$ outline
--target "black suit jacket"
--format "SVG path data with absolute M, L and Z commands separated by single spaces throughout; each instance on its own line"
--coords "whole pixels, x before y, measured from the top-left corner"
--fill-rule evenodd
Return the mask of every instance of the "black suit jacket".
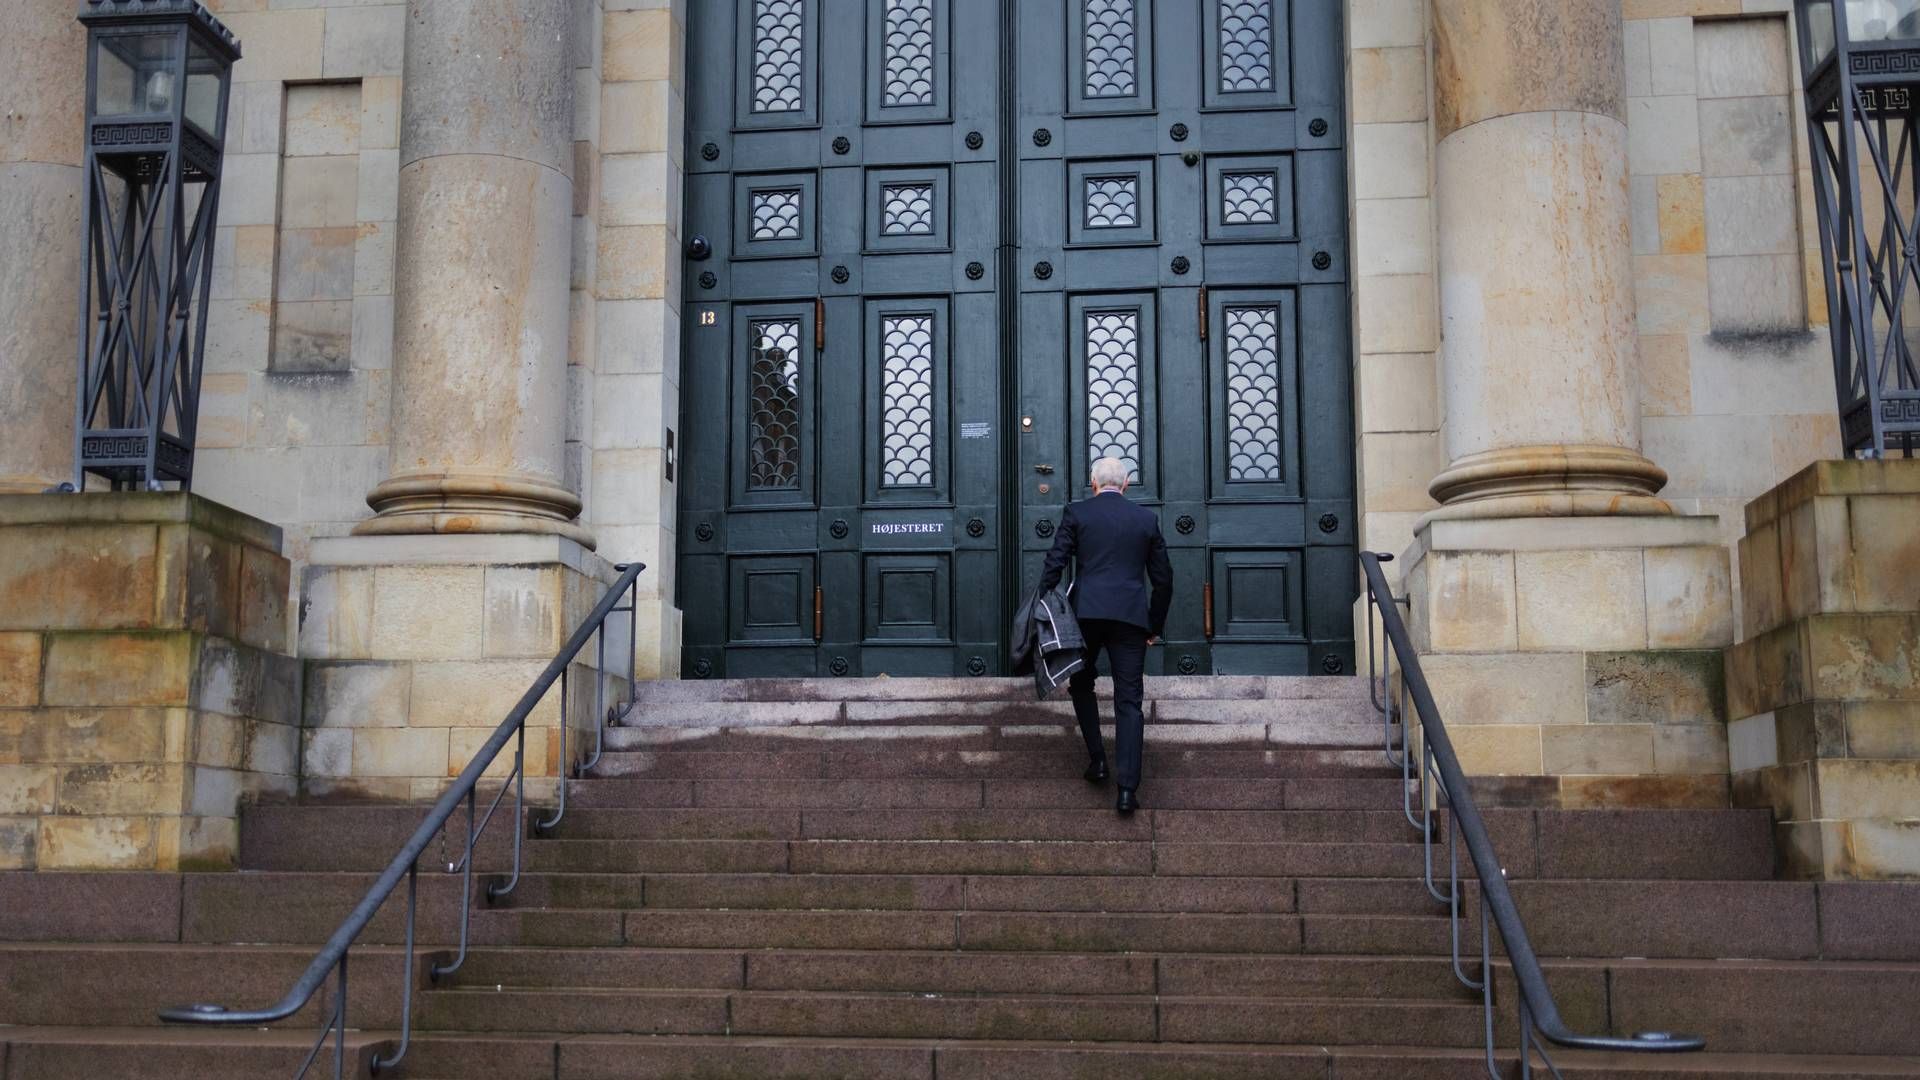
M 1151 636 L 1161 635 L 1172 596 L 1172 571 L 1156 514 L 1111 491 L 1066 506 L 1046 560 L 1040 587 L 1043 592 L 1058 585 L 1069 562 L 1078 560 L 1071 601 L 1078 619 L 1105 619 L 1129 623 L 1146 629 Z

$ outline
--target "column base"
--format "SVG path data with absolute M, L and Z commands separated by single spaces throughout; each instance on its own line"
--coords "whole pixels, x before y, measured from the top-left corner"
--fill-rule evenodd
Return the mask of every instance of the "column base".
M 1635 451 L 1600 445 L 1553 445 L 1502 449 L 1469 455 L 1452 462 L 1429 486 L 1429 494 L 1444 505 L 1426 515 L 1423 522 L 1474 518 L 1594 517 L 1603 516 L 1663 516 L 1675 513 L 1671 505 L 1655 496 L 1668 480 L 1665 471 Z
M 1714 517 L 1652 518 L 1519 518 L 1428 521 L 1403 560 L 1410 634 L 1464 769 L 1492 805 L 1599 806 L 1725 806 L 1728 802 L 1726 698 L 1721 652 L 1734 633 L 1729 558 Z
M 377 514 L 354 527 L 355 535 L 482 534 L 540 534 L 564 537 L 590 550 L 596 545 L 592 534 L 575 520 L 581 509 L 581 500 L 562 487 L 524 478 L 431 475 L 394 477 L 376 486 L 366 499 Z

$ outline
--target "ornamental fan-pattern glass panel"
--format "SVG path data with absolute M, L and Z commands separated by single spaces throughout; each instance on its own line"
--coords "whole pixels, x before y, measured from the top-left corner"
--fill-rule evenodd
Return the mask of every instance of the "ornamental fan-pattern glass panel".
M 882 42 L 885 77 L 882 104 L 888 107 L 931 105 L 935 103 L 934 0 L 887 0 Z
M 1273 60 L 1273 0 L 1219 0 L 1220 91 L 1228 93 L 1268 91 L 1274 89 Z
M 933 187 L 929 184 L 890 184 L 882 186 L 882 235 L 897 236 L 931 235 L 933 231 Z
M 1135 96 L 1138 91 L 1137 65 L 1136 14 L 1134 0 L 1085 0 L 1083 43 L 1084 94 L 1088 98 L 1122 98 Z
M 1242 224 L 1274 224 L 1277 219 L 1275 175 L 1268 171 L 1257 172 L 1223 173 L 1221 177 L 1222 222 L 1229 225 Z
M 805 0 L 754 0 L 752 110 L 755 114 L 803 111 L 804 23 Z
M 753 320 L 749 323 L 750 353 L 748 371 L 749 416 L 748 487 L 753 490 L 796 489 L 800 482 L 801 438 L 800 345 L 801 323 L 796 319 Z
M 934 364 L 933 319 L 929 314 L 887 316 L 882 319 L 882 487 L 925 487 L 933 485 L 934 404 L 933 399 Z
M 1283 480 L 1280 440 L 1280 400 L 1277 309 L 1272 306 L 1226 307 L 1225 366 L 1227 422 L 1227 478 L 1229 482 L 1275 482 Z
M 802 193 L 798 188 L 755 192 L 751 196 L 751 237 L 754 241 L 796 239 L 801 237 L 800 220 Z
M 1113 456 L 1125 463 L 1134 482 L 1139 480 L 1140 433 L 1139 346 L 1139 310 L 1086 312 L 1085 318 L 1087 421 L 1090 461 Z
M 1109 228 L 1130 227 L 1138 225 L 1138 201 L 1137 178 L 1133 176 L 1115 177 L 1088 177 L 1085 182 L 1085 219 L 1088 228 Z

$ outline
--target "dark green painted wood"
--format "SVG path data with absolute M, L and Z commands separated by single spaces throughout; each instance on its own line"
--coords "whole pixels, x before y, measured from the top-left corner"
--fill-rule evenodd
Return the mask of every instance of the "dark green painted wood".
M 958 674 L 1001 670 L 1011 597 L 1034 581 L 1062 503 L 1084 493 L 1091 425 L 1132 446 L 1142 471 L 1134 494 L 1162 514 L 1181 591 L 1152 671 L 1351 672 L 1354 510 L 1338 0 L 1272 0 L 1271 53 L 1222 55 L 1224 9 L 1217 1 L 931 0 L 933 50 L 890 50 L 882 0 L 809 0 L 775 38 L 803 53 L 798 68 L 756 82 L 755 0 L 718 0 L 689 8 L 686 237 L 705 236 L 714 254 L 685 262 L 678 577 L 687 674 Z M 883 456 L 889 332 L 925 318 L 932 406 L 925 482 L 889 483 Z M 1231 355 L 1223 324 L 1240 313 L 1246 342 L 1274 334 L 1276 464 L 1251 480 L 1231 470 L 1230 376 L 1266 367 Z M 1128 436 L 1089 404 L 1089 350 L 1104 361 L 1090 377 L 1132 370 L 1120 389 L 1139 415 Z M 755 467 L 754 444 L 796 400 L 798 466 Z M 886 228 L 888 196 L 925 188 L 908 230 Z M 798 327 L 796 356 L 752 353 L 766 327 Z M 1263 191 L 1271 183 L 1271 208 L 1234 218 L 1225 191 Z M 756 238 L 756 208 L 783 207 L 790 195 L 798 209 Z M 1104 22 L 1107 52 L 1085 55 L 1087 21 Z M 1090 319 L 1104 336 L 1134 334 L 1130 348 L 1088 342 Z M 924 77 L 888 85 L 889 65 L 910 70 L 925 55 Z M 1200 595 L 1213 583 L 1215 635 L 1207 640 Z

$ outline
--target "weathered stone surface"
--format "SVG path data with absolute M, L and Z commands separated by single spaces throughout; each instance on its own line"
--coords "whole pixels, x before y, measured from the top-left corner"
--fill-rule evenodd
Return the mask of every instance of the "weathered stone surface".
M 52 813 L 54 806 L 57 769 L 41 765 L 17 765 L 0 765 L 0 815 L 34 815 Z
M 1636 549 L 1551 552 L 1522 552 L 1515 555 L 1519 643 L 1522 649 L 1636 649 L 1646 647 L 1646 616 L 1642 552 Z
M 1651 547 L 1644 550 L 1644 565 L 1648 648 L 1675 649 L 1721 648 L 1732 643 L 1734 636 L 1733 594 L 1728 553 L 1722 545 L 1705 546 Z
M 374 570 L 370 567 L 309 566 L 304 574 L 302 611 L 299 633 L 299 655 L 310 659 L 369 658 L 373 655 Z
M 1586 653 L 1588 719 L 1592 723 L 1697 724 L 1726 720 L 1726 697 L 1722 655 L 1717 651 L 1688 651 L 1662 650 L 1619 653 Z
M 185 809 L 188 778 L 187 766 L 175 764 L 70 765 L 60 771 L 57 812 L 64 815 L 177 815 Z
M 1411 577 L 1425 583 L 1419 594 L 1427 602 L 1415 605 L 1414 617 L 1423 624 L 1422 647 L 1437 651 L 1492 651 L 1516 647 L 1514 555 L 1497 552 L 1430 553 Z
M 1655 773 L 1651 725 L 1634 724 L 1587 724 L 1578 726 L 1557 725 L 1545 727 L 1541 731 L 1544 771 L 1552 775 L 1597 774 L 1650 774 Z
M 19 707 L 39 704 L 41 670 L 41 639 L 39 634 L 30 632 L 0 632 L 0 707 Z
M 1843 722 L 1846 753 L 1854 758 L 1920 758 L 1920 702 L 1851 702 L 1845 706 Z
M 1468 0 L 1442 0 L 1433 7 L 1436 139 L 1443 139 L 1472 123 L 1516 113 L 1589 112 L 1624 122 L 1625 61 L 1620 6 L 1599 0 L 1501 0 L 1491 3 Z
M 1883 761 L 1848 759 L 1815 761 L 1813 765 L 1814 796 L 1818 801 L 1817 818 L 1859 818 L 1920 819 L 1920 761 Z
M 481 656 L 484 568 L 477 566 L 387 566 L 374 569 L 372 656 L 381 659 L 474 659 Z
M 446 775 L 449 742 L 446 728 L 368 728 L 351 730 L 351 765 L 348 775 L 355 777 L 434 777 Z
M 47 635 L 43 700 L 49 705 L 181 705 L 187 703 L 192 677 L 193 635 L 182 632 L 158 631 L 134 634 L 110 633 L 55 633 Z
M 1449 725 L 1448 731 L 1463 770 L 1470 776 L 1515 775 L 1538 775 L 1542 770 L 1541 727 L 1529 724 L 1499 724 L 1495 725 Z
M 0 620 L 7 628 L 34 630 L 96 629 L 142 629 L 156 626 L 157 558 L 154 528 L 105 524 L 78 524 L 65 527 L 0 528 L 0 542 L 8 551 L 8 557 L 0 562 Z
M 48 708 L 36 710 L 20 735 L 19 750 L 22 760 L 56 764 L 154 763 L 180 760 L 185 741 L 186 710 L 161 708 Z
M 408 723 L 412 664 L 357 661 L 353 662 L 309 662 L 306 669 L 304 714 L 303 723 L 309 727 L 404 727 Z
M 483 613 L 483 655 L 494 658 L 551 658 L 571 631 L 572 623 L 563 623 L 562 566 L 492 566 L 485 570 Z
M 1571 725 L 1587 723 L 1583 659 L 1578 653 L 1507 653 L 1478 655 L 1434 655 L 1421 658 L 1439 710 L 1450 724 L 1491 724 L 1495 723 Z
M 36 855 L 38 869 L 150 869 L 155 866 L 156 846 L 152 819 L 138 816 L 89 816 L 85 817 L 47 817 L 40 820 Z

